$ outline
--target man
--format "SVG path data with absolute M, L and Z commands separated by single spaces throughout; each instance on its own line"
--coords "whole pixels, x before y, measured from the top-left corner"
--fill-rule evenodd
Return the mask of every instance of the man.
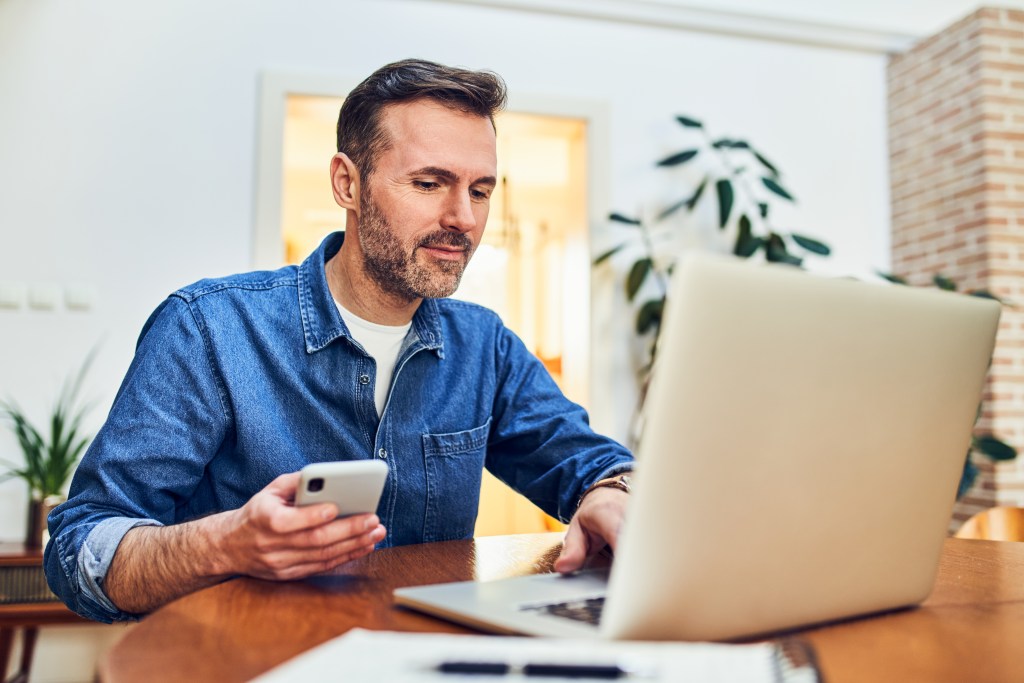
M 97 620 L 131 619 L 189 592 L 240 574 L 285 581 L 324 572 L 382 546 L 471 537 L 477 511 L 481 473 L 484 466 L 551 514 L 571 522 L 556 569 L 571 572 L 607 543 L 614 547 L 628 488 L 616 477 L 632 469 L 631 455 L 619 445 L 590 431 L 584 410 L 564 398 L 542 366 L 491 311 L 449 298 L 483 233 L 496 176 L 494 115 L 505 103 L 504 85 L 498 76 L 411 60 L 382 67 L 348 95 L 338 120 L 338 153 L 330 163 L 334 198 L 346 211 L 346 231 L 329 236 L 301 266 L 198 282 L 173 294 L 153 313 L 140 336 L 137 352 L 107 419 L 76 473 L 67 502 L 52 513 L 45 562 L 49 585 L 73 610 Z M 299 468 L 313 461 L 381 458 L 390 470 L 377 513 L 337 519 L 333 504 L 293 507 Z

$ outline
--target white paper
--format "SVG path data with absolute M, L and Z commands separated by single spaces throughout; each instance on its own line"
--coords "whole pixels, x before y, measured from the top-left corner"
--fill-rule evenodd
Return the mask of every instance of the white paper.
M 695 643 L 662 643 L 555 639 L 495 636 L 404 633 L 354 629 L 344 635 L 327 642 L 288 661 L 255 680 L 259 683 L 312 683 L 324 681 L 351 683 L 378 681 L 389 683 L 537 683 L 565 678 L 452 674 L 442 674 L 435 669 L 437 665 L 446 661 L 501 662 L 517 665 L 529 663 L 588 664 L 617 665 L 636 673 L 620 680 L 641 682 L 770 683 L 775 680 L 774 649 L 770 644 L 734 645 Z

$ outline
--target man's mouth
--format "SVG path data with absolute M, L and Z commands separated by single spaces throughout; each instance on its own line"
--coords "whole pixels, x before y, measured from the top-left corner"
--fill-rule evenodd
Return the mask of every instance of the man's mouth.
M 433 257 L 444 260 L 462 260 L 471 247 L 469 240 L 465 235 L 458 234 L 436 235 L 436 234 L 421 241 L 419 248 L 423 249 Z
M 436 258 L 453 260 L 462 258 L 466 251 L 464 248 L 445 245 L 423 245 L 421 248 L 427 251 L 428 253 Z

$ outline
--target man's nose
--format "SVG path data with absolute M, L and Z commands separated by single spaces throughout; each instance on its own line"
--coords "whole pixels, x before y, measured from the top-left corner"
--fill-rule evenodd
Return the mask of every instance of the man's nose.
M 442 225 L 447 229 L 464 233 L 472 230 L 476 227 L 477 221 L 473 208 L 473 203 L 468 193 L 454 192 L 450 195 Z

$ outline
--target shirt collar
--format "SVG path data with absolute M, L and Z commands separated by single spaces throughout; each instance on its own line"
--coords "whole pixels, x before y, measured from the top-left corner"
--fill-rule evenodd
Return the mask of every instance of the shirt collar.
M 321 350 L 340 337 L 350 337 L 350 333 L 343 321 L 328 287 L 325 268 L 326 263 L 339 251 L 344 240 L 344 231 L 329 234 L 319 246 L 298 268 L 298 287 L 299 305 L 307 353 L 314 353 Z M 443 338 L 437 300 L 423 299 L 412 320 L 412 330 L 425 348 L 435 350 L 439 357 L 443 358 Z

